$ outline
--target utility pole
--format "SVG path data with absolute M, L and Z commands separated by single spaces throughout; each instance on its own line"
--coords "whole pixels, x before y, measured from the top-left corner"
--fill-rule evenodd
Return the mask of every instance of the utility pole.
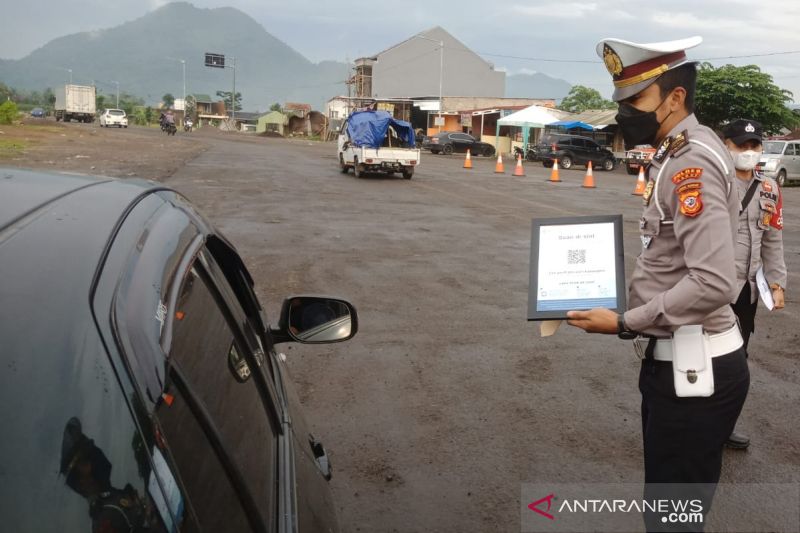
M 236 93 L 235 89 L 236 85 L 236 58 L 232 56 L 233 64 L 232 68 L 233 70 L 233 90 L 231 95 L 232 115 L 232 120 L 234 123 L 234 129 L 235 127 L 235 97 Z
M 182 68 L 183 74 L 183 106 L 184 118 L 185 120 L 186 112 L 186 77 L 185 75 L 186 71 L 185 66 L 186 68 L 186 63 L 184 59 L 181 59 Z
M 116 108 L 119 109 L 119 85 L 120 85 L 118 81 L 113 81 L 111 82 L 116 84 Z
M 419 34 L 414 37 L 433 42 L 439 44 L 440 57 L 439 80 L 439 98 L 438 127 L 439 132 L 442 132 L 443 122 L 442 116 L 443 106 L 443 60 L 444 40 L 436 40 Z

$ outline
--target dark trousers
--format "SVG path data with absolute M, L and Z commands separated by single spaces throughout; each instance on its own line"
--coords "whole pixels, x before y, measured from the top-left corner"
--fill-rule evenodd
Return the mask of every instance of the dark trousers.
M 757 309 L 758 299 L 751 304 L 751 292 L 749 283 L 746 282 L 736 302 L 731 306 L 738 319 L 744 343 L 746 354 L 750 336 L 754 331 L 755 317 Z
M 642 420 L 645 467 L 645 498 L 664 496 L 660 491 L 670 489 L 657 484 L 695 484 L 677 489 L 679 499 L 701 499 L 704 503 L 704 510 L 708 511 L 721 472 L 723 445 L 733 429 L 746 398 L 749 386 L 749 373 L 744 347 L 733 352 L 712 359 L 714 378 L 714 394 L 707 398 L 698 397 L 680 398 L 676 396 L 673 379 L 672 363 L 647 359 L 643 360 L 640 372 L 639 388 L 642 394 Z M 663 523 L 660 515 L 644 513 L 647 531 L 702 531 L 702 525 L 692 524 L 681 526 Z

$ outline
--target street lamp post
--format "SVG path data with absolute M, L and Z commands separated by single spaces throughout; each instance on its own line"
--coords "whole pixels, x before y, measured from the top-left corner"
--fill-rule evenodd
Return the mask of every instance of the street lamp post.
M 186 84 L 185 67 L 186 63 L 184 59 L 181 59 L 183 78 L 183 107 L 184 119 L 185 121 L 186 113 Z
M 442 124 L 443 96 L 442 92 L 443 90 L 443 60 L 444 40 L 437 40 L 418 34 L 415 37 L 433 42 L 439 44 L 440 56 L 439 81 L 439 99 L 438 126 L 439 132 L 441 132 L 443 123 Z

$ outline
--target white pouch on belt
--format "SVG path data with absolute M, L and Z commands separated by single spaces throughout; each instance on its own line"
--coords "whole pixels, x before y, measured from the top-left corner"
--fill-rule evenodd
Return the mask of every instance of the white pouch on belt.
M 707 338 L 704 333 L 701 325 L 689 325 L 680 327 L 674 332 L 672 341 L 673 353 L 673 373 L 675 390 L 677 397 L 710 397 L 714 392 L 714 384 L 712 360 Z

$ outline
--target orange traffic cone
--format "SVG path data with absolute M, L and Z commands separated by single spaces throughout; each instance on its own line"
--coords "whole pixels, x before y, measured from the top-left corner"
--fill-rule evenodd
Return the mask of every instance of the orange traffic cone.
M 558 167 L 558 162 L 556 158 L 553 159 L 553 164 L 551 174 L 549 180 L 551 182 L 560 182 L 559 172 Z
M 522 158 L 520 154 L 518 157 L 516 166 L 514 171 L 513 176 L 523 177 L 525 176 L 522 162 Z
M 495 173 L 505 174 L 504 173 L 504 167 L 501 153 L 498 153 L 498 156 L 495 169 Z
M 644 169 L 641 165 L 640 167 L 636 185 L 632 195 L 642 196 L 645 190 L 646 186 L 644 173 Z
M 584 181 L 582 187 L 587 188 L 595 188 L 595 184 L 594 182 L 592 168 L 592 164 L 590 160 L 587 165 L 587 169 Z
M 473 168 L 471 158 L 470 150 L 468 149 L 466 153 L 466 158 L 464 162 L 463 168 L 468 169 L 469 169 Z

